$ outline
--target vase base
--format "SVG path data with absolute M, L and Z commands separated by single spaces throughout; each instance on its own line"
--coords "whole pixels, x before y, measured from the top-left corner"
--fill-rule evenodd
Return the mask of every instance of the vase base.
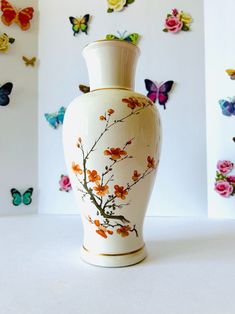
M 82 260 L 88 263 L 96 266 L 107 267 L 119 267 L 130 266 L 138 263 L 144 260 L 146 256 L 146 250 L 145 245 L 138 249 L 129 253 L 115 254 L 99 254 L 93 253 L 88 250 L 83 246 L 81 248 L 81 256 Z

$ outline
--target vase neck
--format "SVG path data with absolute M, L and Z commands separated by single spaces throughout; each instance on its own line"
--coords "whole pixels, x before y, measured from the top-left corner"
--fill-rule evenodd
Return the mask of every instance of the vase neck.
M 127 42 L 118 40 L 105 40 L 92 43 L 85 47 L 83 51 L 83 55 L 85 59 L 87 65 L 91 90 L 110 88 L 116 88 L 133 90 L 135 82 L 135 75 L 136 65 L 140 52 L 139 48 L 136 46 Z

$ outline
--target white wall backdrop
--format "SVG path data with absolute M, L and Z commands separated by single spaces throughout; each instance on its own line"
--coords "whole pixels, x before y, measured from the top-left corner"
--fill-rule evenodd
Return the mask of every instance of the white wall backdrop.
M 220 217 L 235 218 L 234 201 L 234 197 L 226 198 L 222 197 L 214 191 L 214 186 L 216 170 L 216 165 L 218 160 L 229 160 L 235 163 L 235 143 L 231 140 L 235 135 L 235 116 L 229 117 L 224 116 L 218 103 L 218 99 L 224 99 L 235 96 L 235 81 L 231 81 L 224 69 L 235 68 L 234 52 L 235 50 L 235 42 L 230 35 L 235 33 L 235 24 L 231 22 L 233 19 L 235 8 L 235 4 L 234 0 L 227 0 L 225 3 L 218 0 L 213 1 L 213 6 L 210 0 L 205 0 L 205 19 L 206 77 L 206 88 L 207 118 L 207 151 L 208 187 L 208 212 L 210 217 Z M 223 24 L 217 22 L 223 18 Z M 234 171 L 231 175 L 235 175 Z
M 0 33 L 6 33 L 11 37 L 15 37 L 15 42 L 10 48 L 7 54 L 0 54 L 0 86 L 7 82 L 12 82 L 14 85 L 13 90 L 10 96 L 11 101 L 9 105 L 5 107 L 0 107 L 0 175 L 1 179 L 0 188 L 0 214 L 7 215 L 36 212 L 38 207 L 37 200 L 37 195 L 38 153 L 37 149 L 38 145 L 37 132 L 38 127 L 37 118 L 38 73 L 37 68 L 26 67 L 22 59 L 23 55 L 29 57 L 37 56 L 38 46 L 38 12 L 36 0 L 18 0 L 13 2 L 18 7 L 24 8 L 32 5 L 35 9 L 35 14 L 29 30 L 23 31 L 15 24 L 9 27 L 7 27 L 0 23 Z M 34 187 L 33 201 L 30 206 L 21 205 L 17 207 L 13 206 L 10 192 L 11 188 L 15 188 L 23 192 L 30 187 Z
M 144 79 L 148 78 L 159 82 L 171 79 L 176 82 L 174 90 L 170 93 L 170 99 L 167 104 L 167 109 L 159 108 L 163 126 L 163 143 L 161 159 L 158 175 L 148 211 L 148 215 L 179 216 L 203 216 L 207 214 L 207 207 L 206 188 L 207 184 L 206 171 L 206 144 L 204 61 L 203 1 L 169 0 L 164 1 L 156 0 L 141 1 L 137 0 L 121 13 L 106 14 L 106 1 L 82 0 L 68 0 L 64 2 L 40 0 L 39 4 L 40 19 L 39 55 L 40 59 L 39 78 L 39 183 L 40 194 L 39 211 L 46 213 L 71 213 L 78 212 L 72 193 L 59 192 L 58 180 L 61 174 L 66 174 L 61 138 L 61 128 L 54 130 L 49 127 L 43 116 L 45 112 L 54 112 L 61 106 L 67 106 L 73 98 L 79 95 L 78 84 L 83 83 L 88 83 L 87 70 L 81 54 L 82 48 L 88 43 L 98 39 L 103 39 L 107 33 L 115 33 L 119 31 L 138 32 L 142 37 L 139 45 L 142 53 L 138 65 L 136 79 L 136 90 L 145 94 Z M 165 17 L 174 7 L 190 13 L 194 20 L 192 24 L 192 31 L 175 35 L 162 32 Z M 74 38 L 68 17 L 84 15 L 88 13 L 92 15 L 88 36 L 81 34 Z

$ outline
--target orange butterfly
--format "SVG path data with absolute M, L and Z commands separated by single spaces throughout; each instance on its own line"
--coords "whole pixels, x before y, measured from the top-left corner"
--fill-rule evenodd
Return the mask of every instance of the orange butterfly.
M 14 23 L 17 23 L 23 31 L 30 29 L 30 21 L 33 17 L 34 10 L 33 7 L 29 7 L 22 9 L 18 10 L 13 7 L 7 0 L 1 0 L 1 10 L 3 13 L 1 17 L 2 22 L 7 26 L 9 26 Z

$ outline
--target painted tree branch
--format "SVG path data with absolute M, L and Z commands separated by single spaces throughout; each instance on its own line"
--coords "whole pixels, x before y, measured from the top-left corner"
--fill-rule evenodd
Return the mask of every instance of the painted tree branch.
M 83 173 L 84 175 L 83 180 L 83 184 L 80 180 L 80 182 L 89 196 L 91 201 L 95 205 L 97 209 L 104 218 L 111 219 L 115 219 L 120 220 L 123 222 L 130 222 L 122 215 L 112 215 L 108 214 L 105 212 L 105 208 L 102 208 L 98 203 L 96 199 L 96 195 L 94 195 L 92 189 L 88 187 L 87 177 L 86 175 L 87 171 L 86 166 L 87 159 L 85 157 L 83 146 L 81 143 L 80 147 L 83 157 Z M 101 199 L 100 199 L 101 201 L 103 200 Z
M 94 149 L 105 133 L 116 124 L 122 122 L 124 122 L 126 119 L 135 114 L 139 114 L 140 111 L 152 105 L 150 104 L 149 104 L 144 107 L 142 107 L 136 110 L 132 110 L 131 113 L 120 119 L 116 120 L 114 120 L 114 122 L 109 125 L 109 120 L 110 122 L 111 115 L 108 115 L 108 117 L 106 121 L 106 124 L 104 130 L 97 139 L 92 146 L 86 155 L 85 157 L 86 161 L 93 150 L 94 152 Z
M 99 228 L 95 231 L 106 238 L 105 231 L 108 235 L 109 230 L 102 229 L 101 227 L 108 227 L 112 228 L 121 227 L 116 231 L 123 237 L 127 236 L 129 232 L 134 232 L 138 237 L 138 234 L 135 225 L 131 226 L 127 224 L 131 222 L 123 216 L 115 212 L 116 209 L 120 209 L 125 206 L 129 206 L 130 202 L 124 203 L 118 203 L 118 198 L 124 200 L 129 191 L 141 180 L 154 171 L 154 159 L 149 156 L 147 160 L 148 162 L 147 169 L 140 175 L 136 169 L 132 177 L 133 183 L 127 183 L 125 188 L 116 184 L 114 187 L 114 192 L 109 195 L 109 183 L 114 180 L 114 174 L 111 174 L 108 179 L 105 180 L 106 175 L 110 173 L 117 164 L 129 158 L 134 158 L 127 154 L 126 147 L 131 144 L 134 138 L 133 138 L 126 142 L 122 148 L 109 148 L 103 152 L 105 156 L 110 156 L 111 163 L 105 167 L 105 170 L 99 175 L 96 170 L 87 169 L 87 163 L 90 156 L 107 131 L 116 125 L 123 122 L 133 115 L 139 114 L 141 110 L 142 110 L 153 104 L 149 103 L 146 105 L 140 100 L 129 98 L 122 101 L 128 103 L 128 107 L 131 108 L 131 112 L 126 115 L 121 119 L 117 119 L 110 123 L 111 114 L 115 113 L 113 109 L 108 109 L 104 116 L 100 116 L 100 120 L 106 120 L 106 122 L 103 130 L 93 144 L 86 154 L 85 153 L 83 144 L 81 138 L 79 138 L 77 146 L 81 151 L 82 155 L 82 170 L 78 165 L 74 165 L 75 169 L 80 175 L 83 174 L 82 181 L 77 174 L 77 178 L 82 187 L 80 190 L 84 197 L 89 197 L 91 202 L 96 208 L 99 214 L 104 218 L 103 222 L 96 220 L 92 221 L 90 217 L 89 220 Z M 91 183 L 95 183 L 95 186 L 91 186 Z M 111 224 L 110 220 L 116 222 Z

